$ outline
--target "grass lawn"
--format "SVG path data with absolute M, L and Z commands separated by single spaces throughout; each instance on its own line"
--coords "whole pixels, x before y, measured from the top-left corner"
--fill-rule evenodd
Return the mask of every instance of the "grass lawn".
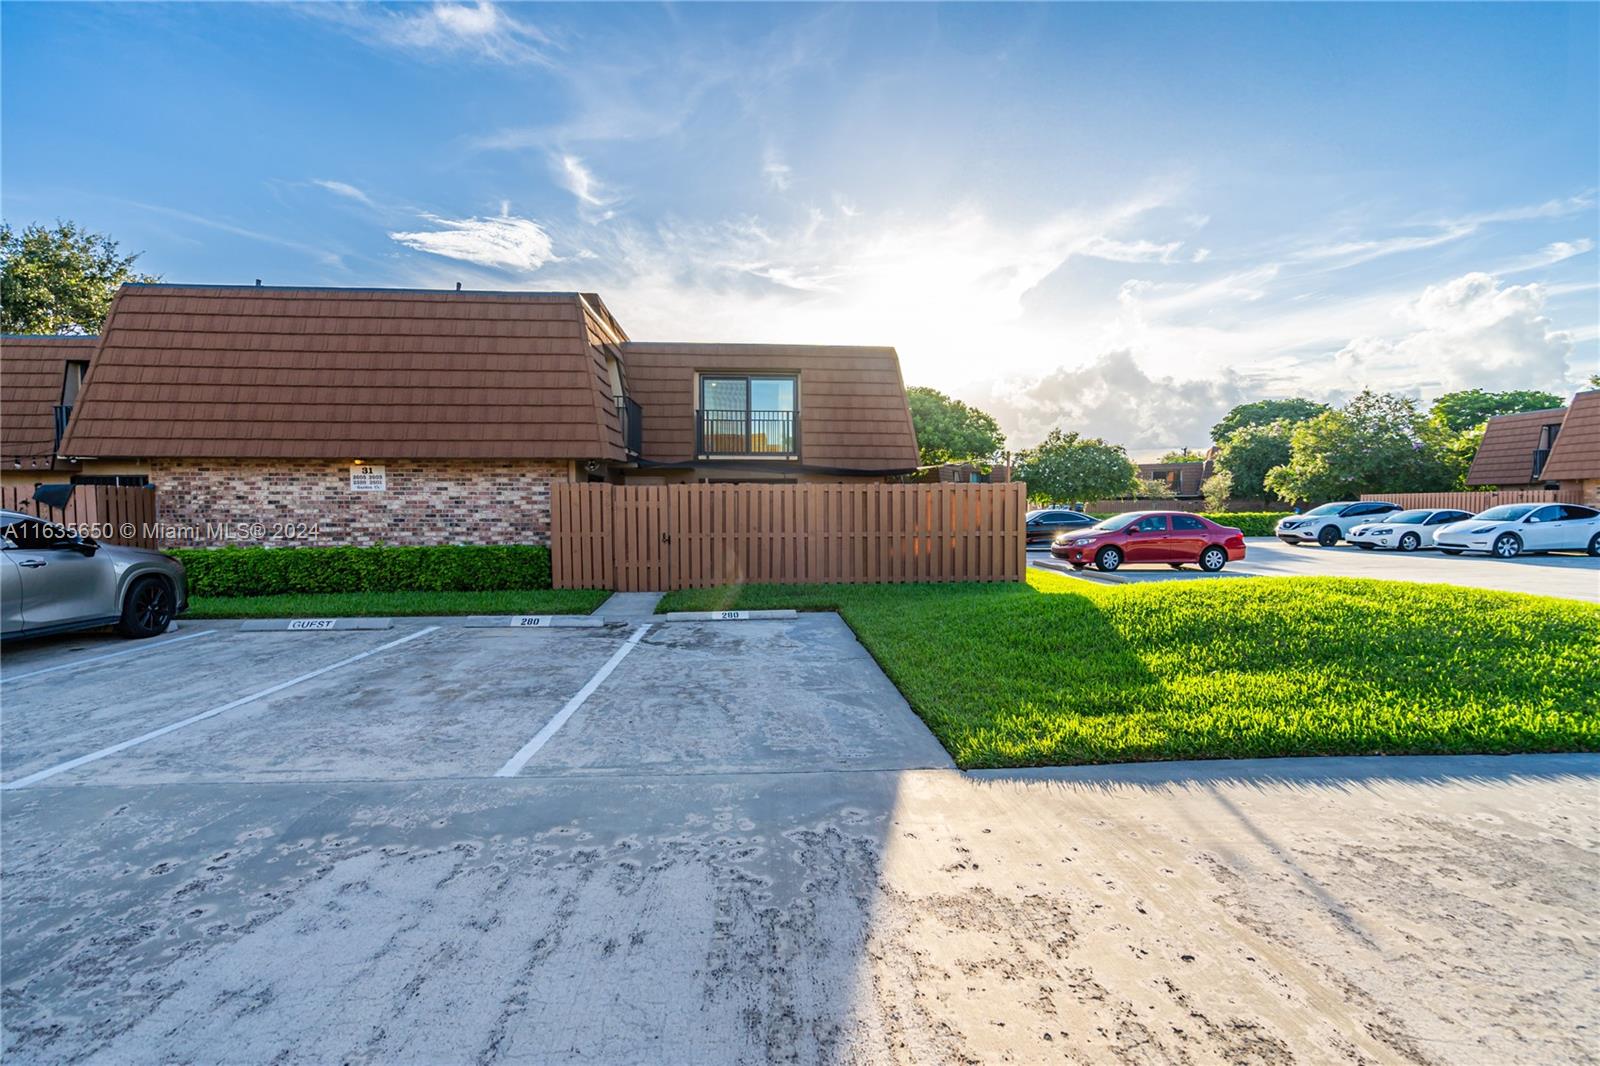
M 1026 585 L 754 586 L 669 593 L 660 610 L 794 608 L 838 611 L 960 765 L 975 768 L 1171 759 L 1307 755 L 1489 753 L 1600 750 L 1600 606 L 1558 599 L 1434 585 L 1333 578 L 1284 578 L 1103 587 L 1032 569 Z
M 529 614 L 590 613 L 611 594 L 600 590 L 544 590 L 488 591 L 284 594 L 242 597 L 192 597 L 184 619 L 313 617 L 466 615 L 471 614 Z

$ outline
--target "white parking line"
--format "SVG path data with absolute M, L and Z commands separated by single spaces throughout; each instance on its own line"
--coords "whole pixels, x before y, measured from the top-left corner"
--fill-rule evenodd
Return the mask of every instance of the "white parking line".
M 156 729 L 136 737 L 28 775 L 17 780 L 0 784 L 0 789 L 11 790 L 22 788 L 61 773 L 104 758 L 245 705 L 321 675 L 421 637 L 441 627 L 436 625 L 426 627 L 406 636 L 301 675 L 217 707 Z
M 621 647 L 604 663 L 590 680 L 558 711 L 556 715 L 495 773 L 495 777 L 511 777 L 517 775 L 526 764 L 580 707 L 598 687 L 614 670 L 650 628 L 650 623 L 638 627 Z
M 142 653 L 153 653 L 177 643 L 212 635 L 216 630 L 206 630 L 155 643 L 145 644 L 119 651 L 91 657 L 75 659 L 70 662 L 21 674 L 12 674 L 0 676 L 0 682 L 18 681 L 64 670 L 75 669 L 91 663 Z

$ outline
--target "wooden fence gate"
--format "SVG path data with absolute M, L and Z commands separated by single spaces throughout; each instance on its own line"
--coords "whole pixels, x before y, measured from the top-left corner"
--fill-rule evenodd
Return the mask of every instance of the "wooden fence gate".
M 12 486 L 0 487 L 0 508 L 27 513 L 68 526 L 101 541 L 138 547 L 158 548 L 155 526 L 157 515 L 155 490 L 149 487 L 96 485 L 76 486 L 65 508 L 52 508 L 34 501 L 32 487 Z
M 652 591 L 746 583 L 884 583 L 1023 580 L 1025 572 L 1025 484 L 869 484 L 620 486 L 607 484 L 562 484 L 552 490 L 552 554 L 554 586 L 558 588 L 603 588 L 621 591 Z

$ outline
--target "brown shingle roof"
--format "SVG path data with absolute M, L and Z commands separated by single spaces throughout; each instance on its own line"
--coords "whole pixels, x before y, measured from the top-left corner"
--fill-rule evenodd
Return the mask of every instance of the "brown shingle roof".
M 696 371 L 797 373 L 799 381 L 801 463 L 814 468 L 873 471 L 911 471 L 918 466 L 918 452 L 897 355 L 893 348 L 829 346 L 630 342 L 621 345 L 630 396 L 643 407 L 642 459 L 657 462 L 690 462 L 695 454 Z
M 1570 405 L 1542 474 L 1542 480 L 1576 480 L 1600 478 L 1600 389 L 1578 393 Z
M 34 461 L 42 466 L 53 457 L 54 435 L 54 407 L 61 403 L 66 362 L 89 360 L 99 337 L 51 337 L 6 335 L 0 342 L 0 450 L 8 464 L 15 459 L 21 459 L 25 467 Z
M 1533 483 L 1533 453 L 1538 448 L 1542 429 L 1547 424 L 1561 424 L 1566 411 L 1565 407 L 1491 417 L 1466 479 L 1467 485 L 1493 485 L 1502 486 L 1525 485 Z
M 131 285 L 119 291 L 61 450 L 68 455 L 106 457 L 623 458 L 604 354 L 589 344 L 596 330 L 621 332 L 597 298 L 573 294 Z
M 1213 473 L 1213 462 L 1208 459 L 1197 459 L 1193 461 L 1138 463 L 1141 478 L 1161 481 L 1168 484 L 1175 496 L 1198 496 L 1201 491 L 1201 484 Z

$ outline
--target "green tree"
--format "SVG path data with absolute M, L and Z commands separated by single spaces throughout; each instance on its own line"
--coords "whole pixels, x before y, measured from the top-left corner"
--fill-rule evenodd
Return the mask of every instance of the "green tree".
M 1232 486 L 1232 474 L 1225 469 L 1214 474 L 1202 483 L 1201 490 L 1209 509 L 1213 511 L 1223 511 L 1233 495 Z
M 1285 419 L 1261 425 L 1245 425 L 1229 434 L 1219 446 L 1215 464 L 1216 470 L 1229 473 L 1231 494 L 1241 498 L 1254 498 L 1267 496 L 1265 481 L 1268 471 L 1289 462 L 1291 457 L 1291 441 L 1294 425 Z
M 1434 401 L 1429 415 L 1442 427 L 1450 431 L 1459 432 L 1482 424 L 1494 416 L 1560 407 L 1564 404 L 1562 398 L 1548 392 L 1533 390 L 1519 390 L 1500 392 L 1488 392 L 1476 388 L 1441 395 Z
M 1591 375 L 1588 379 L 1588 387 L 1596 389 L 1600 389 L 1600 373 Z
M 8 223 L 0 222 L 0 322 L 5 332 L 35 334 L 98 333 L 118 287 L 124 283 L 158 280 L 133 270 L 138 255 L 120 255 L 117 242 L 104 235 L 90 232 L 69 221 L 57 223 L 52 229 L 36 223 L 17 233 Z
M 1329 410 L 1327 405 L 1301 398 L 1288 398 L 1273 400 L 1262 400 L 1236 406 L 1211 429 L 1212 441 L 1220 445 L 1235 431 L 1248 425 L 1265 425 L 1279 420 L 1295 423 L 1303 422 Z
M 1082 438 L 1076 433 L 1065 433 L 1055 428 L 1038 447 L 1024 452 L 1018 457 L 1016 479 L 1026 482 L 1030 499 L 1043 503 L 1123 497 L 1138 488 L 1138 470 L 1121 445 L 1113 445 L 1099 438 Z
M 932 388 L 915 386 L 906 389 L 912 418 L 918 442 L 921 463 L 925 465 L 964 461 L 992 462 L 1003 446 L 1004 437 L 997 422 L 992 416 Z
M 1167 452 L 1154 461 L 1161 463 L 1198 462 L 1205 459 L 1203 451 L 1197 451 L 1186 448 L 1180 450 Z
M 1137 482 L 1136 498 L 1143 499 L 1173 499 L 1175 495 L 1167 481 L 1160 479 L 1148 479 L 1140 477 Z
M 1326 412 L 1298 425 L 1292 433 L 1290 462 L 1267 471 L 1265 488 L 1284 500 L 1345 499 L 1371 492 L 1418 492 L 1448 490 L 1454 475 L 1439 453 L 1437 435 L 1413 399 L 1366 390 L 1339 409 Z

